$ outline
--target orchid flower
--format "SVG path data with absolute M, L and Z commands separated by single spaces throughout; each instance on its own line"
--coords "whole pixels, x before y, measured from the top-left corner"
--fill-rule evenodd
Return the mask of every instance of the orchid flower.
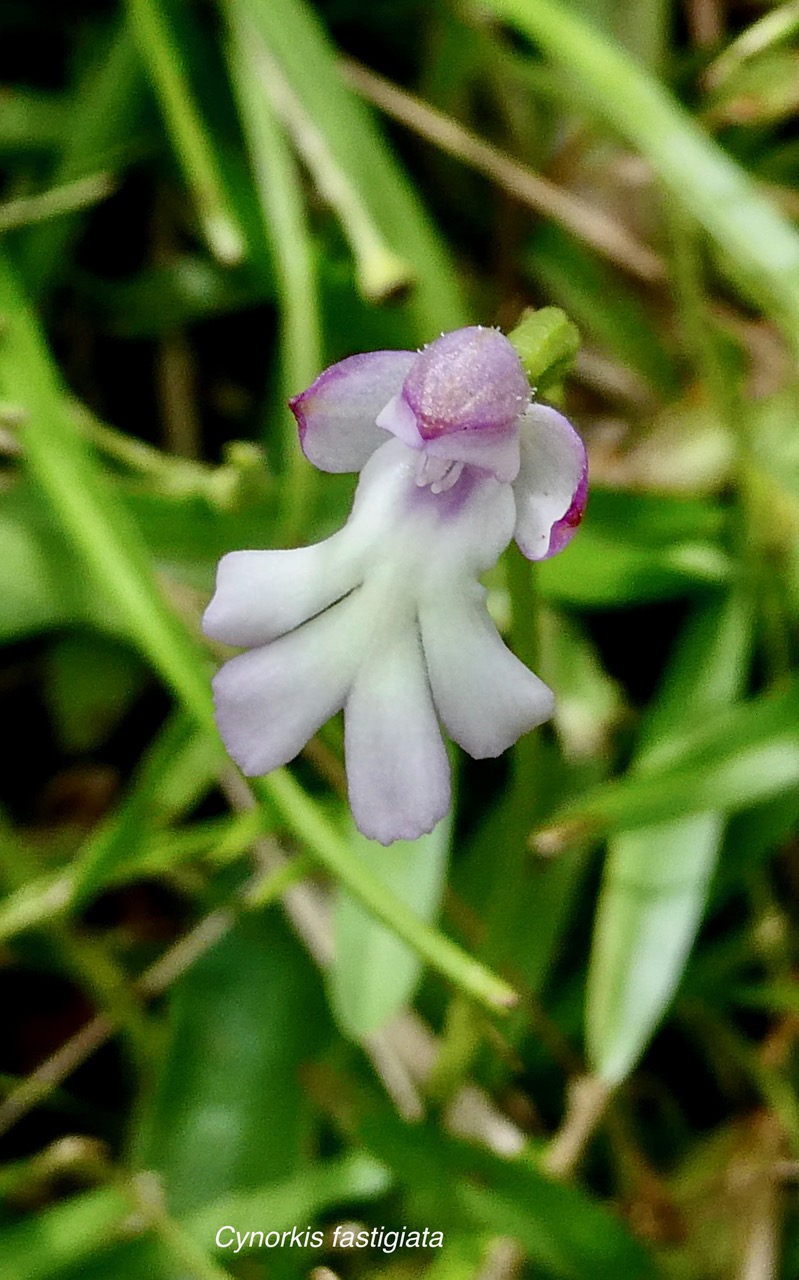
M 514 537 L 526 558 L 544 560 L 564 547 L 581 520 L 588 487 L 583 441 L 556 409 L 533 401 L 524 368 L 512 343 L 494 328 L 468 327 L 442 335 L 420 352 L 391 350 L 351 356 L 324 371 L 308 389 L 290 401 L 307 460 L 325 472 L 361 472 L 352 510 L 344 528 L 319 544 L 299 549 L 237 551 L 224 556 L 203 625 L 207 636 L 247 650 L 222 666 L 214 681 L 217 722 L 228 752 L 248 776 L 262 775 L 291 760 L 334 713 L 344 707 L 346 769 L 351 810 L 361 832 L 385 844 L 429 832 L 450 807 L 450 773 L 439 721 L 453 740 L 476 759 L 496 756 L 553 713 L 553 693 L 505 647 L 486 609 L 486 591 L 479 581 Z

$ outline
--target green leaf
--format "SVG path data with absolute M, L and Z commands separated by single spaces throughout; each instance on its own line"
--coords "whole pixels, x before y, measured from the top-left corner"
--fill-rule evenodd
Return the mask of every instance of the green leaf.
M 422 971 L 421 958 L 342 889 L 338 896 L 334 918 L 336 944 L 331 979 L 331 996 L 333 1008 L 343 1028 L 355 1038 L 362 1038 L 379 1029 L 411 998 Z M 351 838 L 354 851 L 375 869 L 381 880 L 423 920 L 433 924 L 437 916 L 445 883 L 451 824 L 446 818 L 431 833 L 413 841 L 398 841 L 385 848 L 354 831 Z
M 300 1066 L 318 1049 L 327 1029 L 320 980 L 276 911 L 242 919 L 237 926 L 205 953 L 172 988 L 168 1045 L 159 1073 L 151 1114 L 138 1140 L 137 1163 L 160 1173 L 171 1212 L 179 1218 L 212 1201 L 291 1176 L 300 1168 L 307 1113 L 300 1081 Z
M 609 843 L 595 925 L 587 984 L 586 1031 L 589 1058 L 594 1071 L 609 1084 L 617 1084 L 635 1066 L 676 989 L 703 914 L 725 827 L 721 810 L 709 807 L 706 811 L 617 834 Z M 751 649 L 752 611 L 738 596 L 705 607 L 689 621 L 659 695 L 642 731 L 633 773 L 646 783 L 660 760 L 682 750 L 686 705 L 698 718 L 734 700 L 745 682 Z M 720 798 L 709 784 L 706 789 L 708 805 Z
M 535 570 L 542 595 L 549 601 L 583 608 L 628 606 L 656 600 L 676 598 L 728 581 L 733 565 L 725 554 L 710 542 L 682 542 L 666 548 L 651 548 L 623 539 L 622 530 L 615 539 L 592 527 L 589 504 L 588 520 L 580 533 L 556 559 L 543 562 Z
M 586 998 L 586 1035 L 589 1060 L 594 1071 L 607 1083 L 617 1085 L 635 1066 L 662 1017 L 676 989 L 704 911 L 710 878 L 715 866 L 723 833 L 723 818 L 712 811 L 619 835 L 610 842 L 595 924 Z

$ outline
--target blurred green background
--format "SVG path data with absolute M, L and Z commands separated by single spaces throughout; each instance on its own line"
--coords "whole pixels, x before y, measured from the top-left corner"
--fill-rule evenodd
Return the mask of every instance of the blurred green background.
M 799 983 L 799 683 L 796 670 L 799 603 L 799 4 L 740 0 L 324 0 L 6 0 L 0 9 L 0 677 L 0 986 L 4 995 L 0 1074 L 0 1273 L 4 1280 L 285 1280 L 310 1276 L 501 1280 L 769 1279 L 799 1275 Z M 556 719 L 496 763 L 457 758 L 453 818 L 420 842 L 384 849 L 356 835 L 346 808 L 340 722 L 330 723 L 291 768 L 246 786 L 221 751 L 210 709 L 209 678 L 223 654 L 202 640 L 198 623 L 223 551 L 318 541 L 345 520 L 355 478 L 319 475 L 301 457 L 285 402 L 336 358 L 381 346 L 414 347 L 464 322 L 514 326 L 525 308 L 556 305 L 578 325 L 583 344 L 563 387 L 550 389 L 588 440 L 593 488 L 584 526 L 565 554 L 537 567 L 510 553 L 488 580 L 492 613 L 514 649 L 557 691 Z M 334 1227 L 443 1232 L 443 1248 L 334 1248 Z M 218 1228 L 320 1231 L 320 1247 L 217 1247 Z

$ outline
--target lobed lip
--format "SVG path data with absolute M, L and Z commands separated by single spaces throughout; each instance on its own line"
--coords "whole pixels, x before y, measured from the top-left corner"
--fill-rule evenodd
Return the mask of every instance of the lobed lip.
M 206 634 L 246 650 L 223 666 L 213 682 L 217 720 L 226 748 L 247 774 L 263 774 L 290 761 L 331 714 L 344 707 L 346 762 L 351 809 L 362 833 L 383 843 L 414 838 L 432 829 L 450 806 L 449 768 L 440 726 L 475 758 L 494 757 L 554 712 L 552 692 L 506 648 L 487 611 L 479 575 L 493 565 L 513 537 L 529 559 L 544 559 L 564 547 L 581 520 L 588 488 L 584 445 L 567 420 L 552 407 L 529 403 L 529 389 L 514 348 L 498 331 L 474 327 L 444 335 L 421 352 L 385 351 L 353 356 L 324 371 L 307 390 L 291 400 L 306 457 L 324 471 L 361 471 L 351 514 L 343 528 L 324 542 L 293 551 L 234 551 L 220 562 L 216 591 L 203 619 Z

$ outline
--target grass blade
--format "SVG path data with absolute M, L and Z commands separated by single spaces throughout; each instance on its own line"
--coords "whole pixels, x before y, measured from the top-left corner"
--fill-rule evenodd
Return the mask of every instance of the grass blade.
M 577 77 L 599 114 L 648 160 L 675 200 L 706 229 L 729 265 L 733 276 L 784 329 L 787 337 L 795 343 L 799 327 L 799 236 L 789 222 L 760 194 L 747 174 L 684 112 L 662 85 L 589 23 L 551 0 L 487 0 L 487 7 L 539 44 L 554 61 Z

